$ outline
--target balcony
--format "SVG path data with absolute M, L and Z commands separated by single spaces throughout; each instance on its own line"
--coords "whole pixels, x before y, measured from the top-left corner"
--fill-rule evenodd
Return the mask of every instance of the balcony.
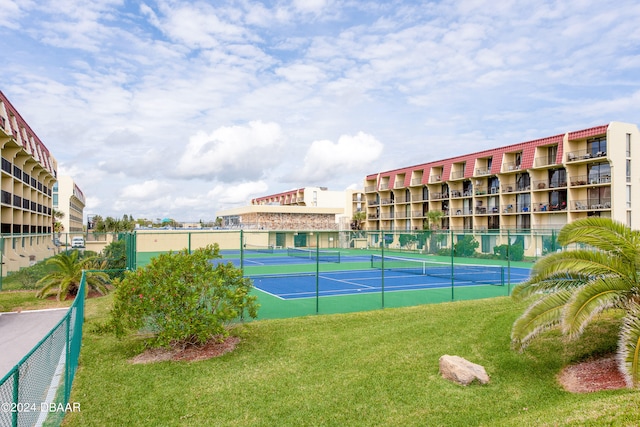
M 456 180 L 460 179 L 464 177 L 464 171 L 452 171 L 451 174 L 451 180 Z
M 510 162 L 508 163 L 504 163 L 503 166 L 503 172 L 512 172 L 519 171 L 521 168 L 521 164 L 518 164 L 514 162 Z
M 415 178 L 411 180 L 411 186 L 418 186 L 422 185 L 422 178 Z
M 541 157 L 536 157 L 534 160 L 534 166 L 537 167 L 549 166 L 557 164 L 556 160 L 556 156 L 539 156 Z
M 483 176 L 488 175 L 490 174 L 490 170 L 488 169 L 476 169 L 476 176 Z
M 441 175 L 433 175 L 429 177 L 429 183 L 433 183 L 442 182 L 442 180 Z
M 602 199 L 575 200 L 574 205 L 574 211 L 578 211 L 589 210 L 591 211 L 596 210 L 606 210 L 611 209 L 611 202 L 610 198 Z
M 561 211 L 565 211 L 567 208 L 566 202 L 564 202 L 557 204 L 543 203 L 539 203 L 536 205 L 534 205 L 533 211 L 536 212 L 548 212 Z
M 579 150 L 577 151 L 567 152 L 566 157 L 566 162 L 574 162 L 584 160 L 588 160 L 593 158 L 606 157 L 606 151 L 600 151 L 595 154 L 587 150 Z

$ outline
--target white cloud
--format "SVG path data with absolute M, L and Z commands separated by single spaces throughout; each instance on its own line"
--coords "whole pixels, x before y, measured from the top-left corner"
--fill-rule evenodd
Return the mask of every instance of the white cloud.
M 207 198 L 213 202 L 224 205 L 248 205 L 251 199 L 265 194 L 268 189 L 268 184 L 263 181 L 255 181 L 251 182 L 246 182 L 233 185 L 225 184 L 221 184 L 217 185 L 207 193 Z
M 60 174 L 71 175 L 87 197 L 89 213 L 121 217 L 122 213 L 184 220 L 206 218 L 218 209 L 245 203 L 251 198 L 309 185 L 324 185 L 337 190 L 361 181 L 368 174 L 452 156 L 452 150 L 463 153 L 612 121 L 638 122 L 640 69 L 640 5 L 634 0 L 562 2 L 463 0 L 455 2 L 295 0 L 210 2 L 178 0 L 150 0 L 140 3 L 118 0 L 0 1 L 0 27 L 4 44 L 13 48 L 3 63 L 3 91 L 58 161 Z
M 363 173 L 363 177 L 370 164 L 379 158 L 383 150 L 383 144 L 373 136 L 360 131 L 355 135 L 341 135 L 336 143 L 328 140 L 319 140 L 312 143 L 305 157 L 300 179 L 304 182 L 320 184 L 341 174 L 348 175 L 359 172 Z
M 191 137 L 187 146 L 177 165 L 177 172 L 184 177 L 193 177 L 214 178 L 226 182 L 258 178 L 280 161 L 279 154 L 284 142 L 281 128 L 277 123 L 257 121 L 252 121 L 246 126 L 227 126 L 219 128 L 210 134 L 199 132 Z
M 121 196 L 126 199 L 135 200 L 148 200 L 160 197 L 168 193 L 171 189 L 171 185 L 155 180 L 149 180 L 142 183 L 128 185 L 122 189 Z

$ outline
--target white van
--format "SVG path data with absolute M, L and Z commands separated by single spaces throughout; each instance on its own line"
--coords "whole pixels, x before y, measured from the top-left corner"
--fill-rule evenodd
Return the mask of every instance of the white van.
M 83 237 L 73 237 L 71 241 L 71 247 L 74 248 L 84 248 L 85 246 L 85 242 Z

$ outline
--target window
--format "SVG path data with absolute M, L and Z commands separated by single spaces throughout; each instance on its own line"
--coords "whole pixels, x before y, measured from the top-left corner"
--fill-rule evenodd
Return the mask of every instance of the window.
M 563 168 L 559 169 L 553 169 L 549 170 L 549 187 L 552 188 L 562 187 L 566 187 L 566 170 Z
M 607 162 L 602 162 L 600 163 L 595 163 L 588 166 L 588 178 L 590 184 L 597 184 L 606 182 L 610 182 L 611 173 L 610 164 Z
M 587 201 L 589 209 L 607 209 L 611 208 L 611 190 L 609 186 L 605 186 L 603 187 L 597 187 L 589 188 L 588 193 L 588 201 Z
M 547 164 L 555 164 L 556 162 L 558 146 L 552 146 L 547 148 Z
M 632 160 L 628 159 L 626 161 L 626 182 L 629 183 L 631 182 L 631 161 Z
M 587 140 L 587 152 L 591 154 L 594 158 L 595 157 L 606 155 L 607 145 L 606 136 L 602 136 L 600 137 L 594 138 Z
M 554 211 L 557 210 L 562 210 L 566 209 L 567 194 L 567 190 L 561 190 L 559 191 L 554 191 L 550 192 L 549 197 L 550 210 Z
M 631 134 L 627 133 L 626 136 L 626 157 L 631 157 Z
M 521 173 L 516 176 L 516 187 L 518 191 L 522 191 L 529 190 L 530 188 L 530 177 L 528 173 Z

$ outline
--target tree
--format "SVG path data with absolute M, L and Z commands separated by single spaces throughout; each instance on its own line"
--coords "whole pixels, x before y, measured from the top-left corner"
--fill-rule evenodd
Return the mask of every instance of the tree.
M 609 309 L 622 309 L 625 313 L 619 335 L 618 354 L 618 366 L 625 376 L 629 387 L 638 387 L 640 383 L 640 297 L 640 232 L 610 219 L 593 217 L 572 222 L 561 229 L 558 235 L 558 241 L 561 246 L 576 244 L 589 246 L 594 249 L 578 249 L 552 253 L 540 259 L 534 266 L 529 280 L 514 287 L 513 296 L 517 299 L 532 298 L 532 303 L 519 319 L 513 324 L 511 338 L 515 349 L 524 350 L 533 338 L 549 328 L 560 327 L 562 333 L 577 339 L 596 315 Z
M 65 217 L 65 213 L 54 209 L 53 211 L 52 209 L 52 213 L 53 225 L 52 223 L 54 233 L 58 234 L 64 231 L 64 227 L 63 225 L 59 220 L 63 219 Z
M 228 325 L 242 318 L 246 313 L 253 318 L 257 317 L 257 309 L 256 296 L 249 295 L 253 285 L 250 280 L 242 276 L 242 271 L 234 267 L 229 263 L 215 263 L 211 261 L 220 258 L 218 244 L 198 249 L 190 253 L 186 250 L 162 254 L 151 260 L 150 264 L 135 271 L 127 271 L 124 278 L 116 289 L 112 314 L 112 321 L 117 335 L 122 336 L 129 330 L 139 330 L 144 328 L 155 333 L 152 345 L 159 346 L 202 344 L 212 339 L 222 339 L 228 335 Z
M 80 258 L 80 251 L 74 250 L 63 252 L 47 260 L 45 264 L 53 266 L 53 271 L 41 278 L 36 284 L 42 288 L 36 293 L 36 297 L 43 298 L 55 294 L 58 301 L 66 299 L 67 295 L 76 295 L 79 289 L 83 270 L 95 268 L 97 259 L 93 257 Z M 108 275 L 102 272 L 92 272 L 85 275 L 87 289 L 93 289 L 103 295 L 107 293 L 107 285 L 109 281 Z
M 350 225 L 352 230 L 357 231 L 362 230 L 364 221 L 366 218 L 366 213 L 363 211 L 358 211 L 353 214 L 351 225 Z

